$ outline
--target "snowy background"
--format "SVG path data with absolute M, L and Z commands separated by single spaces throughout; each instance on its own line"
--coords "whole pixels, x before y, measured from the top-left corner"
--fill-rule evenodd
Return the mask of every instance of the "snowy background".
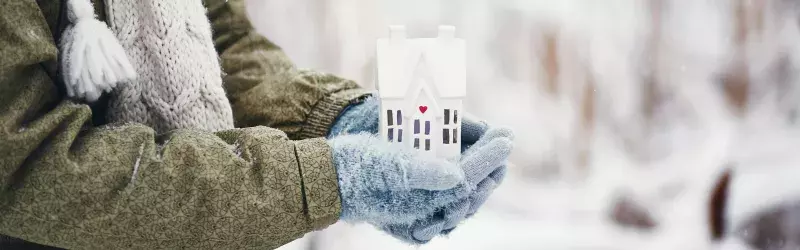
M 510 174 L 482 211 L 446 238 L 439 238 L 418 249 L 671 249 L 743 249 L 730 239 L 722 246 L 709 240 L 707 210 L 709 193 L 723 168 L 735 169 L 730 206 L 727 211 L 730 226 L 735 229 L 748 215 L 800 195 L 800 184 L 794 185 L 800 146 L 796 118 L 800 100 L 800 88 L 794 83 L 800 71 L 800 41 L 797 6 L 785 0 L 437 0 L 249 0 L 249 12 L 258 30 L 283 48 L 298 66 L 330 72 L 355 80 L 367 88 L 373 88 L 375 39 L 388 35 L 387 25 L 405 24 L 410 37 L 434 37 L 439 24 L 456 25 L 457 36 L 468 40 L 468 86 L 467 111 L 484 118 L 492 124 L 512 127 L 517 136 Z M 282 250 L 414 249 L 366 225 L 339 224 L 284 246 Z M 654 228 L 646 230 L 623 227 L 608 216 L 620 197 L 634 201 L 652 217 Z

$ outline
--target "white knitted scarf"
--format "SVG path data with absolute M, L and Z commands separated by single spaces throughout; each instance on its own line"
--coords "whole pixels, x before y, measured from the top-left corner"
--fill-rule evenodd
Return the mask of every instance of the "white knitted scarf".
M 98 22 L 82 8 L 91 7 L 90 0 L 67 0 L 72 26 L 63 34 L 62 45 L 62 68 L 70 95 L 93 101 L 104 91 L 111 93 L 107 117 L 109 122 L 137 122 L 153 127 L 158 133 L 187 128 L 215 131 L 233 128 L 232 110 L 222 86 L 222 76 L 217 53 L 213 44 L 210 24 L 205 14 L 205 9 L 201 0 L 105 0 L 108 23 L 117 41 L 104 35 L 102 30 L 86 31 L 83 24 Z M 126 64 L 136 72 L 126 75 Z M 92 28 L 97 30 L 101 25 L 95 23 Z M 116 51 L 117 46 L 124 52 Z

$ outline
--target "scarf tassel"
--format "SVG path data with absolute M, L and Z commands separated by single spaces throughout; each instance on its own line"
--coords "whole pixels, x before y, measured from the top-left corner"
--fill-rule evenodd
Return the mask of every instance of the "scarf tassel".
M 105 92 L 110 92 L 119 83 L 136 79 L 136 73 L 123 48 L 107 25 L 95 18 L 94 9 L 90 0 L 66 0 L 61 3 L 67 5 L 67 17 L 70 24 L 61 35 L 59 47 L 61 54 L 60 65 L 68 96 L 77 99 L 83 99 L 89 102 L 94 102 Z

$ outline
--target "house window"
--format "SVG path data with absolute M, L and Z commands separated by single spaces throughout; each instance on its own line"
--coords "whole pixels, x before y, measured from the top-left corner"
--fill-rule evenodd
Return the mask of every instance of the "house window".
M 458 110 L 444 109 L 444 126 L 442 134 L 443 144 L 457 144 L 459 135 L 458 132 Z M 452 130 L 452 137 L 451 133 Z M 452 116 L 451 115 L 452 112 Z M 452 121 L 451 118 L 452 117 Z
M 402 125 L 402 110 L 397 110 L 397 125 Z
M 429 135 L 430 133 L 430 121 L 425 121 L 425 135 Z
M 415 149 L 427 151 L 431 151 L 430 139 L 431 133 L 431 121 L 425 119 L 421 117 L 414 119 L 413 125 L 413 141 L 414 139 L 413 145 Z M 421 144 L 424 143 L 424 145 Z
M 387 117 L 386 115 L 387 123 L 387 138 L 390 142 L 394 142 L 395 137 L 397 142 L 402 142 L 402 135 L 403 131 L 402 124 L 402 110 L 387 110 Z M 394 118 L 396 113 L 396 121 Z

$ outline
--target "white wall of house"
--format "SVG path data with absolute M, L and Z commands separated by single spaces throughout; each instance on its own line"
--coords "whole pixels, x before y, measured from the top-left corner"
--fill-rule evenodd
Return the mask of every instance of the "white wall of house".
M 420 147 L 424 149 L 425 144 L 424 139 L 429 137 L 431 144 L 431 151 L 433 155 L 450 159 L 460 156 L 460 141 L 457 143 L 443 144 L 443 126 L 454 127 L 452 123 L 444 126 L 444 109 L 451 109 L 450 120 L 453 121 L 453 115 L 455 110 L 459 110 L 459 124 L 463 113 L 462 100 L 458 98 L 445 98 L 439 99 L 438 104 L 440 108 L 438 111 L 433 109 L 434 105 L 427 103 L 420 103 L 429 107 L 424 116 L 420 112 L 417 105 L 410 105 L 402 99 L 392 98 L 385 98 L 382 102 L 382 114 L 387 114 L 387 110 L 392 110 L 392 126 L 388 125 L 388 121 L 386 115 L 382 115 L 380 122 L 389 126 L 385 129 L 381 129 L 381 137 L 388 140 L 388 128 L 391 127 L 395 134 L 393 137 L 396 143 L 398 134 L 397 129 L 403 128 L 403 138 L 402 143 L 408 147 L 413 147 L 414 137 L 414 122 L 415 118 L 420 119 L 420 132 L 421 136 Z M 424 137 L 425 122 L 426 117 L 431 120 L 429 135 Z M 402 110 L 403 117 L 402 126 L 398 126 L 397 121 L 397 110 Z M 450 129 L 449 139 L 452 143 L 452 132 Z

